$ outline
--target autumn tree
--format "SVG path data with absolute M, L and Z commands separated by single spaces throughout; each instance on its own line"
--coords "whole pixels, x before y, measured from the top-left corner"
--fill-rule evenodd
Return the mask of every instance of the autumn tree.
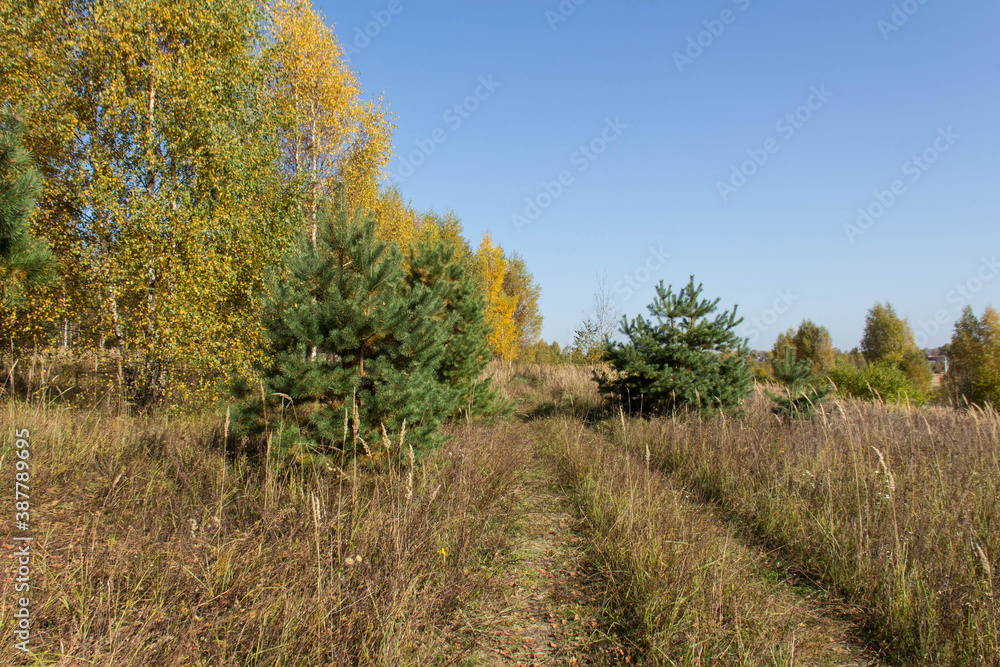
M 516 333 L 518 353 L 534 344 L 540 337 L 543 319 L 539 309 L 540 287 L 535 281 L 521 256 L 514 251 L 507 258 L 503 280 L 502 289 L 515 303 L 512 317 Z
M 71 167 L 63 157 L 76 135 L 71 102 L 73 95 L 71 80 L 66 75 L 73 63 L 76 39 L 73 13 L 64 11 L 65 0 L 14 0 L 0 3 L 0 24 L 3 36 L 3 46 L 0 50 L 0 105 L 16 105 L 19 141 L 31 157 L 44 186 L 38 193 L 34 214 L 27 219 L 28 231 L 43 244 L 49 237 L 43 231 L 47 215 L 53 210 L 53 195 L 59 181 L 60 172 Z M 8 296 L 16 295 L 17 306 L 10 300 L 1 316 L 4 338 L 18 344 L 45 342 L 66 311 L 66 300 L 58 281 L 19 280 L 10 275 Z M 23 265 L 15 273 L 27 278 Z M 59 265 L 49 264 L 50 268 L 58 273 Z
M 411 202 L 405 200 L 398 186 L 393 184 L 380 190 L 374 211 L 377 222 L 377 229 L 381 239 L 396 241 L 402 248 L 408 248 L 414 246 L 420 237 L 422 219 L 413 206 Z
M 794 360 L 799 361 L 810 361 L 810 372 L 814 375 L 819 375 L 833 368 L 836 358 L 830 334 L 826 327 L 820 326 L 807 319 L 802 322 L 797 330 L 790 329 L 783 334 L 779 334 L 771 353 L 772 359 L 780 359 L 784 357 L 785 347 L 791 346 L 794 352 Z
M 488 338 L 495 356 L 505 362 L 511 362 L 517 349 L 518 333 L 514 319 L 514 315 L 517 303 L 503 288 L 505 277 L 507 273 L 507 260 L 501 247 L 494 244 L 490 233 L 484 233 L 480 244 L 475 253 L 477 276 L 485 302 L 485 310 L 486 318 L 491 330 Z
M 528 362 L 539 364 L 559 364 L 567 361 L 567 356 L 562 349 L 558 342 L 547 343 L 543 340 L 539 340 L 528 349 L 525 357 Z
M 474 253 L 465 237 L 461 220 L 453 210 L 447 210 L 442 214 L 438 214 L 433 209 L 418 215 L 417 240 L 421 242 L 433 242 L 442 241 L 454 248 L 458 259 L 467 266 L 469 273 L 474 275 L 476 270 Z
M 72 101 L 75 93 L 72 79 L 66 75 L 71 69 L 78 54 L 77 34 L 80 27 L 76 12 L 68 10 L 71 5 L 64 0 L 12 0 L 0 4 L 0 24 L 3 28 L 4 45 L 0 50 L 0 103 L 17 104 L 22 108 L 19 117 L 23 127 L 25 145 L 35 157 L 43 178 L 50 182 L 54 168 L 61 164 L 57 158 L 74 139 L 75 125 Z
M 271 66 L 269 84 L 269 102 L 278 115 L 281 125 L 279 136 L 285 173 L 299 182 L 304 191 L 301 212 L 315 237 L 319 205 L 323 199 L 336 197 L 338 188 L 344 185 L 351 210 L 384 210 L 399 202 L 391 191 L 388 200 L 380 202 L 379 183 L 391 157 L 391 134 L 394 126 L 387 112 L 385 99 L 364 100 L 355 74 L 345 61 L 344 52 L 333 31 L 307 0 L 277 0 L 270 9 L 270 45 L 265 55 Z
M 924 355 L 917 347 L 912 329 L 906 320 L 899 317 L 889 302 L 885 304 L 876 303 L 868 312 L 860 349 L 867 363 L 871 364 L 881 362 L 894 365 L 901 369 L 918 391 L 927 392 L 931 387 L 932 373 Z
M 30 41 L 46 38 L 44 31 L 29 29 L 17 34 L 27 54 L 52 52 L 62 71 L 45 65 L 57 94 L 48 90 L 47 81 L 27 82 L 26 114 L 46 120 L 32 138 L 46 183 L 36 221 L 36 231 L 48 240 L 60 262 L 66 315 L 89 327 L 87 341 L 99 347 L 107 343 L 121 351 L 133 400 L 144 401 L 161 397 L 182 373 L 209 380 L 229 368 L 249 369 L 253 355 L 260 351 L 257 300 L 263 276 L 287 243 L 285 193 L 278 179 L 274 118 L 263 104 L 265 72 L 258 57 L 261 14 L 254 0 L 215 2 L 137 0 L 126 4 L 101 1 L 62 4 L 52 30 L 63 39 L 58 45 Z
M 950 361 L 946 382 L 950 395 L 961 404 L 965 401 L 980 405 L 991 404 L 996 408 L 1000 408 L 1000 315 L 993 307 L 987 307 L 978 319 L 971 308 L 967 306 L 956 324 L 950 346 Z

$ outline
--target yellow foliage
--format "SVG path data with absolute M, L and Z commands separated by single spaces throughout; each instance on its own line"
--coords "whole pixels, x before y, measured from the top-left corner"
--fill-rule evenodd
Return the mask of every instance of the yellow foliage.
M 501 247 L 494 244 L 490 234 L 485 232 L 475 255 L 479 281 L 482 287 L 486 303 L 486 318 L 492 329 L 488 339 L 495 355 L 505 362 L 513 359 L 517 347 L 518 339 L 514 316 L 517 301 L 503 291 L 503 283 L 507 268 L 507 261 Z
M 288 237 L 279 221 L 284 193 L 277 178 L 277 150 L 271 138 L 268 110 L 260 107 L 262 78 L 255 49 L 260 21 L 253 0 L 212 3 L 183 0 L 168 3 L 95 1 L 81 5 L 43 1 L 29 6 L 25 26 L 52 19 L 51 30 L 19 29 L 3 49 L 42 61 L 34 74 L 2 81 L 3 96 L 20 94 L 30 121 L 26 146 L 33 152 L 46 179 L 33 231 L 48 240 L 59 262 L 60 290 L 32 294 L 28 306 L 35 323 L 53 317 L 72 317 L 83 331 L 83 343 L 100 347 L 106 339 L 162 386 L 176 370 L 207 379 L 227 370 L 247 371 L 261 350 L 257 300 L 267 267 L 274 265 Z M 1 61 L 5 75 L 13 59 L 7 55 Z
M 418 214 L 409 202 L 405 202 L 402 195 L 397 186 L 393 185 L 384 190 L 380 195 L 375 206 L 375 215 L 378 222 L 377 231 L 381 240 L 395 241 L 404 249 L 413 245 L 417 240 L 421 226 Z
M 285 171 L 302 182 L 308 197 L 301 210 L 304 218 L 315 229 L 319 201 L 339 195 L 338 189 L 345 184 L 349 210 L 376 210 L 379 205 L 379 185 L 391 157 L 391 135 L 395 126 L 386 109 L 387 101 L 382 97 L 364 102 L 356 76 L 344 60 L 344 53 L 333 31 L 307 0 L 277 0 L 271 9 L 271 46 L 267 54 L 273 64 L 271 102 L 282 122 L 280 137 Z

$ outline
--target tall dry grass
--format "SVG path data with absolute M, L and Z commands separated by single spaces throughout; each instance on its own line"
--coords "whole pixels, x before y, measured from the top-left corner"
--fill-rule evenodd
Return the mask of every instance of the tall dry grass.
M 534 364 L 515 362 L 507 365 L 494 360 L 487 370 L 502 397 L 515 403 L 523 415 L 537 417 L 555 414 L 571 415 L 583 419 L 589 419 L 603 410 L 603 401 L 592 378 L 595 371 L 603 369 L 601 365 L 545 364 Z
M 491 566 L 506 551 L 518 517 L 514 495 L 528 443 L 505 427 L 459 426 L 447 446 L 412 464 L 405 440 L 401 449 L 398 433 L 365 463 L 352 462 L 331 470 L 276 469 L 223 451 L 224 420 L 216 416 L 130 418 L 99 408 L 87 411 L 44 403 L 9 400 L 1 404 L 0 487 L 13 489 L 13 428 L 31 428 L 31 525 L 35 540 L 31 574 L 32 664 L 145 665 L 300 665 L 309 664 L 422 665 L 457 658 L 442 629 L 483 584 Z M 0 627 L 0 664 L 14 664 L 23 657 L 13 649 L 10 571 L 5 561 Z
M 795 566 L 826 583 L 861 609 L 870 630 L 880 637 L 896 660 L 931 665 L 1000 665 L 1000 418 L 994 413 L 933 408 L 915 409 L 852 401 L 830 403 L 816 420 L 782 424 L 770 412 L 768 402 L 758 393 L 739 417 L 721 416 L 708 420 L 683 416 L 653 420 L 608 420 L 603 429 L 613 441 L 634 453 L 649 451 L 654 466 L 666 471 L 709 500 L 718 502 L 741 525 L 781 551 Z
M 592 557 L 610 590 L 608 602 L 622 630 L 633 640 L 637 665 L 833 665 L 864 664 L 841 636 L 832 641 L 831 634 L 844 629 L 824 618 L 782 581 L 768 583 L 763 556 L 748 547 L 708 509 L 690 500 L 664 476 L 651 469 L 650 462 L 612 445 L 573 419 L 555 418 L 541 422 L 538 431 L 560 459 L 564 480 L 588 526 Z

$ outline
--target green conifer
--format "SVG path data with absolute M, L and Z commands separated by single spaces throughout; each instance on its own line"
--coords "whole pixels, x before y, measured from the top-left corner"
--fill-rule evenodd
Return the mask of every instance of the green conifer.
M 695 285 L 693 275 L 688 284 L 676 294 L 661 281 L 657 288 L 657 297 L 647 308 L 655 320 L 647 320 L 640 315 L 633 320 L 623 319 L 621 330 L 628 340 L 608 347 L 607 357 L 615 373 L 598 375 L 599 390 L 621 400 L 631 412 L 664 413 L 680 408 L 695 407 L 706 410 L 736 406 L 749 394 L 752 386 L 752 372 L 746 360 L 748 352 L 745 341 L 733 331 L 743 320 L 736 317 L 736 308 L 710 317 L 717 309 L 719 298 L 712 302 L 701 298 L 702 285 Z
M 785 345 L 783 356 L 771 360 L 774 377 L 784 385 L 785 393 L 781 396 L 777 396 L 768 391 L 767 394 L 776 404 L 774 408 L 775 413 L 789 419 L 799 417 L 810 417 L 815 413 L 815 409 L 830 393 L 831 387 L 827 381 L 818 387 L 810 384 L 813 362 L 807 358 L 796 361 L 796 349 L 791 345 Z
M 410 255 L 407 279 L 408 289 L 412 291 L 422 286 L 440 294 L 442 308 L 432 316 L 438 321 L 446 339 L 443 357 L 437 371 L 437 379 L 447 390 L 447 405 L 443 408 L 448 416 L 491 414 L 503 408 L 489 379 L 482 376 L 493 354 L 488 340 L 489 325 L 485 317 L 485 301 L 474 280 L 474 276 L 462 259 L 457 247 L 446 240 L 420 243 Z
M 236 388 L 243 399 L 239 416 L 243 433 L 276 436 L 280 451 L 326 453 L 343 448 L 352 453 L 378 442 L 383 427 L 392 434 L 400 430 L 405 419 L 408 441 L 416 447 L 436 442 L 440 425 L 455 402 L 452 388 L 438 381 L 445 354 L 445 338 L 451 318 L 440 316 L 444 309 L 440 285 L 405 281 L 402 253 L 396 245 L 378 240 L 373 218 L 349 220 L 342 205 L 334 215 L 324 211 L 315 243 L 307 233 L 300 237 L 295 251 L 289 255 L 284 273 L 274 284 L 264 312 L 270 342 L 269 358 L 258 387 L 244 385 Z M 261 394 L 266 398 L 266 409 L 261 410 Z
M 28 227 L 28 221 L 42 188 L 42 179 L 32 163 L 30 154 L 21 144 L 23 124 L 14 111 L 7 104 L 0 111 L 0 277 L 3 287 L 0 296 L 0 305 L 10 310 L 18 305 L 25 290 L 35 285 L 41 285 L 53 278 L 52 255 L 45 243 L 31 236 Z

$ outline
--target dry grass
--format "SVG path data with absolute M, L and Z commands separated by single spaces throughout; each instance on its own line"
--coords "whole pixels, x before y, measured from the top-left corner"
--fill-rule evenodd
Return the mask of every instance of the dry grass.
M 612 440 L 635 453 L 649 451 L 653 465 L 669 472 L 708 500 L 717 501 L 741 525 L 780 550 L 796 567 L 822 581 L 861 609 L 870 631 L 885 642 L 893 659 L 938 665 L 999 665 L 1000 655 L 1000 421 L 995 413 L 960 412 L 944 408 L 909 409 L 858 402 L 833 403 L 817 420 L 782 425 L 772 416 L 767 401 L 758 394 L 739 418 L 632 420 L 608 420 L 603 428 Z
M 518 517 L 513 496 L 527 444 L 505 427 L 458 427 L 449 445 L 409 467 L 407 445 L 400 450 L 398 436 L 364 466 L 345 464 L 342 470 L 281 471 L 221 452 L 223 420 L 214 416 L 132 418 L 10 399 L 0 406 L 3 424 L 0 486 L 13 489 L 13 428 L 31 428 L 31 525 L 35 537 L 31 595 L 33 664 L 174 665 L 434 664 L 455 657 L 440 631 L 468 597 L 474 597 L 488 569 L 507 549 Z M 0 629 L 0 664 L 22 659 L 13 651 L 10 559 L 5 557 Z
M 864 664 L 841 639 L 843 625 L 825 618 L 781 581 L 769 584 L 762 575 L 767 567 L 761 555 L 746 546 L 707 509 L 692 502 L 665 477 L 650 469 L 647 462 L 632 456 L 585 429 L 574 419 L 553 419 L 542 423 L 540 430 L 562 460 L 565 480 L 590 528 L 594 560 L 611 587 L 610 604 L 628 636 L 635 642 L 633 658 L 646 665 L 835 665 Z
M 31 428 L 32 582 L 32 664 L 147 665 L 451 664 L 469 657 L 453 627 L 491 588 L 488 577 L 502 567 L 525 524 L 524 477 L 533 446 L 527 430 L 502 423 L 456 427 L 448 445 L 414 462 L 399 433 L 360 460 L 325 469 L 258 463 L 224 447 L 224 420 L 216 415 L 125 417 L 118 405 L 77 409 L 43 400 L 7 399 L 0 404 L 0 486 L 13 488 L 14 428 Z M 759 393 L 738 416 L 684 417 L 646 421 L 608 413 L 596 391 L 591 368 L 520 366 L 495 369 L 499 389 L 536 423 L 586 524 L 589 552 L 608 591 L 609 616 L 634 643 L 634 657 L 650 664 L 858 664 L 857 653 L 844 638 L 846 628 L 792 590 L 753 541 L 777 549 L 788 570 L 815 579 L 850 605 L 892 662 L 1000 666 L 1000 417 L 980 412 L 833 402 L 816 420 L 782 425 Z M 12 637 L 11 539 L 5 539 L 0 635 Z M 0 665 L 19 660 L 9 640 L 0 645 Z
M 521 414 L 536 417 L 559 413 L 586 419 L 602 410 L 603 401 L 592 378 L 594 372 L 603 367 L 595 365 L 578 366 L 569 364 L 551 365 L 516 363 L 509 365 L 493 362 L 488 370 L 502 397 L 515 402 Z

